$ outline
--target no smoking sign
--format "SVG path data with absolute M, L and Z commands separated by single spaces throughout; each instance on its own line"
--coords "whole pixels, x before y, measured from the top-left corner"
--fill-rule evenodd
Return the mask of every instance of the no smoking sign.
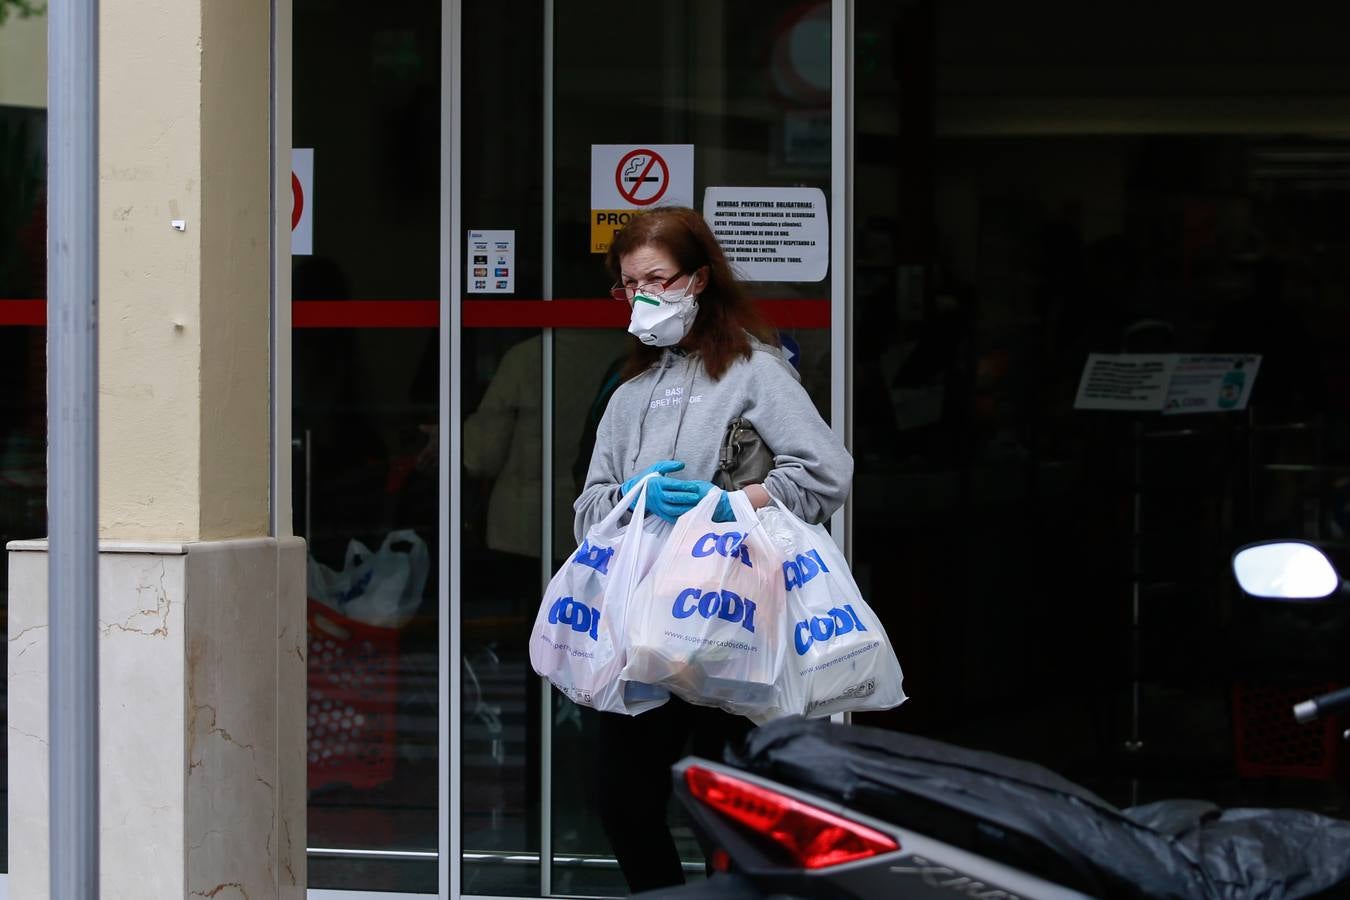
M 313 249 L 314 148 L 293 148 L 292 153 L 291 197 L 292 203 L 291 223 L 292 229 L 292 255 L 312 255 Z
M 643 148 L 631 151 L 622 158 L 615 169 L 615 182 L 621 198 L 635 206 L 647 206 L 655 203 L 665 194 L 669 184 L 669 168 L 663 157 L 654 151 Z
M 627 223 L 635 211 L 658 206 L 693 206 L 693 145 L 592 145 L 591 188 L 591 252 L 598 254 L 607 252 L 615 234 Z

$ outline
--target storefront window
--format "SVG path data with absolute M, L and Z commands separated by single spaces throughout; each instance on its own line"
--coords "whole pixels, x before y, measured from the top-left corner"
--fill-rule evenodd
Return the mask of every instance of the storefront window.
M 1336 806 L 1336 758 L 1322 728 L 1295 729 L 1284 699 L 1346 679 L 1345 614 L 1322 608 L 1274 610 L 1238 595 L 1227 566 L 1234 548 L 1256 538 L 1306 538 L 1339 554 L 1346 530 L 1346 331 L 1347 105 L 1350 68 L 1329 24 L 1346 21 L 1339 5 L 1252 21 L 1215 2 L 1170 8 L 1163 19 L 1122 4 L 1086 6 L 863 2 L 858 9 L 858 117 L 857 204 L 855 572 L 895 637 L 914 700 L 893 714 L 860 717 L 1044 762 L 1124 805 L 1180 794 L 1226 803 Z M 1081 409 L 1074 400 L 1088 353 L 1259 354 L 1248 401 L 1189 415 Z

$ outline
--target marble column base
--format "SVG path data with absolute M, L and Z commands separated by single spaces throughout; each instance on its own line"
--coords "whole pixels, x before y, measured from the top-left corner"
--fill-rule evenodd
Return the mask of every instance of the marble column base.
M 305 546 L 302 540 L 269 538 L 197 543 L 104 543 L 100 556 L 100 755 L 101 895 L 104 900 L 181 900 L 186 897 L 301 900 L 305 892 L 306 784 Z M 9 544 L 9 894 L 27 900 L 46 900 L 49 894 L 48 864 L 47 557 L 45 540 Z

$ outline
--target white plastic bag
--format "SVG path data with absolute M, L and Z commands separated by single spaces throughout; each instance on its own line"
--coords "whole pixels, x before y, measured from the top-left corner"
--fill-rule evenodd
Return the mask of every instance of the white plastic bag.
M 780 708 L 751 718 L 759 722 L 789 714 L 824 716 L 846 711 L 887 709 L 905 702 L 902 671 L 883 627 L 860 593 L 843 556 L 829 533 L 822 526 L 805 523 L 776 501 L 759 511 L 764 531 L 782 553 L 781 580 L 787 597 L 789 648 L 779 684 Z
M 783 662 L 784 591 L 781 561 L 773 544 L 765 535 L 750 502 L 740 491 L 727 494 L 736 521 L 717 523 L 712 516 L 724 492 L 714 487 L 694 509 L 680 517 L 657 560 L 632 599 L 628 615 L 628 659 L 622 678 L 662 686 L 689 702 L 743 712 L 777 706 L 775 683 Z
M 394 530 L 387 535 L 378 551 L 373 552 L 359 540 L 349 541 L 342 571 L 336 571 L 311 557 L 308 561 L 308 595 L 351 619 L 374 626 L 389 628 L 403 627 L 412 617 L 421 603 L 429 573 L 429 552 L 423 539 L 412 530 Z
M 624 497 L 610 514 L 590 529 L 579 548 L 549 581 L 531 636 L 530 657 L 533 669 L 576 703 L 604 711 L 637 714 L 662 705 L 670 698 L 667 691 L 640 684 L 625 685 L 618 676 L 624 665 L 625 612 L 635 587 L 657 556 L 670 528 L 658 519 L 645 520 L 646 486 L 649 476 Z M 620 524 L 630 505 L 635 504 L 629 526 Z

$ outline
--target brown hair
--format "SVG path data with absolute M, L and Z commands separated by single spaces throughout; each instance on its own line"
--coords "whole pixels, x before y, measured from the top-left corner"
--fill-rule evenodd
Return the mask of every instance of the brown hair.
M 621 278 L 621 259 L 632 251 L 649 246 L 659 248 L 671 256 L 681 271 L 691 276 L 701 268 L 707 267 L 707 285 L 698 297 L 699 311 L 689 333 L 680 345 L 700 358 L 710 377 L 717 381 L 738 357 L 749 359 L 753 351 L 747 333 L 767 344 L 779 346 L 777 331 L 765 320 L 733 274 L 719 243 L 700 214 L 687 207 L 662 207 L 634 214 L 626 226 L 617 234 L 608 251 L 606 266 L 616 279 Z M 626 380 L 646 371 L 659 357 L 663 349 L 642 344 L 635 339 L 635 347 L 621 375 Z

